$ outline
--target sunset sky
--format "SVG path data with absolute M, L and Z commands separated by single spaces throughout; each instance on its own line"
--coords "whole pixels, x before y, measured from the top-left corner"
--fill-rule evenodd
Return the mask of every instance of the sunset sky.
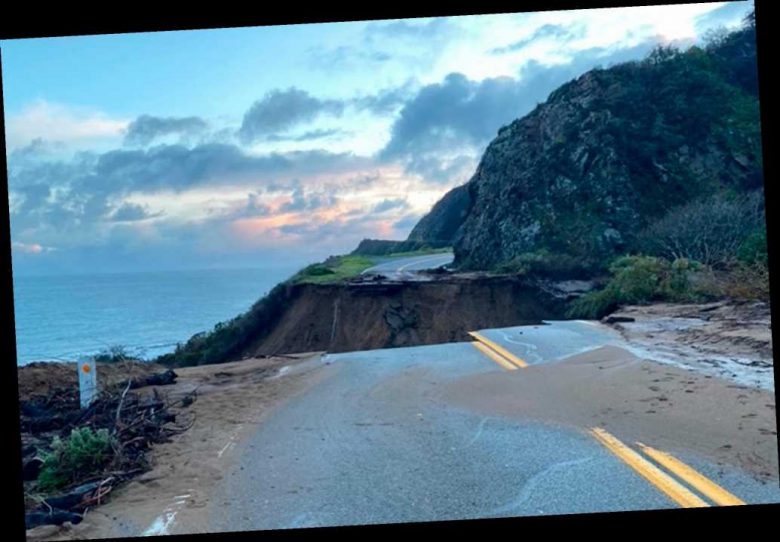
M 717 27 L 735 28 L 753 7 L 752 1 L 706 4 L 498 15 L 1 41 L 14 272 L 22 274 L 305 264 L 352 250 L 362 238 L 404 239 L 418 219 L 449 189 L 469 179 L 484 148 L 502 126 L 527 113 L 559 85 L 591 68 L 641 58 L 657 43 L 695 44 Z

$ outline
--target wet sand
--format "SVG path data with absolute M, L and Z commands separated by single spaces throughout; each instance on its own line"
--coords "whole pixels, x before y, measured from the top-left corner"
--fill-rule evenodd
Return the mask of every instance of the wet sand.
M 778 459 L 774 395 L 768 391 L 742 386 L 720 378 L 638 358 L 628 351 L 614 346 L 606 346 L 552 363 L 532 366 L 518 371 L 485 373 L 462 378 L 450 384 L 443 396 L 453 404 L 484 413 L 526 419 L 535 419 L 581 428 L 602 427 L 627 442 L 639 441 L 669 451 L 694 452 L 719 464 L 741 467 L 763 482 L 778 483 Z
M 684 304 L 658 303 L 642 306 L 628 306 L 610 315 L 608 319 L 618 319 L 612 325 L 626 341 L 633 353 L 640 357 L 685 368 L 689 367 L 710 375 L 719 376 L 737 383 L 774 391 L 773 356 L 770 307 L 766 302 L 748 302 L 720 301 L 706 304 Z

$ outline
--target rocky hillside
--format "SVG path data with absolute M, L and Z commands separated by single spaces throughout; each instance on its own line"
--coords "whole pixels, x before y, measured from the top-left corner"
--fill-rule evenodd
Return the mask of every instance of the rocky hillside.
M 541 253 L 564 255 L 590 269 L 600 269 L 614 256 L 634 250 L 642 230 L 682 205 L 718 194 L 739 194 L 763 189 L 755 52 L 755 30 L 751 21 L 741 30 L 715 40 L 704 48 L 694 47 L 685 51 L 660 47 L 643 61 L 626 63 L 607 69 L 595 69 L 558 88 L 528 115 L 500 129 L 496 138 L 489 144 L 470 182 L 448 193 L 415 228 L 409 238 L 419 241 L 450 236 L 453 242 L 457 266 L 467 269 L 493 269 L 512 260 Z
M 462 185 L 451 190 L 440 200 L 434 206 L 430 212 L 420 220 L 409 235 L 408 240 L 418 242 L 434 242 L 441 243 L 445 246 L 450 246 L 459 232 L 460 228 L 464 221 L 471 205 L 471 198 L 467 185 Z

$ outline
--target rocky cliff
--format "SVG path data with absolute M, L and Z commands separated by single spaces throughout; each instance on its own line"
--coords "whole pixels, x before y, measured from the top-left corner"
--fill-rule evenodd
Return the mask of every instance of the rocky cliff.
M 444 247 L 451 245 L 460 232 L 460 228 L 464 221 L 471 206 L 471 199 L 467 184 L 451 189 L 441 200 L 434 205 L 431 211 L 420 220 L 409 235 L 408 240 L 418 242 L 433 242 L 442 243 Z
M 470 340 L 467 332 L 485 328 L 541 323 L 544 319 L 562 319 L 569 299 L 582 293 L 580 284 L 542 282 L 512 276 L 474 277 L 445 276 L 429 281 L 395 282 L 342 282 L 330 284 L 281 284 L 246 313 L 216 327 L 213 331 L 196 335 L 171 354 L 164 355 L 156 360 L 163 365 L 184 366 L 226 362 L 246 357 L 319 351 L 340 352 L 421 345 Z
M 746 192 L 763 188 L 756 74 L 754 26 L 750 25 L 703 48 L 695 47 L 684 52 L 660 47 L 645 60 L 591 71 L 559 88 L 529 114 L 500 129 L 496 138 L 489 144 L 470 182 L 448 193 L 416 227 L 409 239 L 453 235 L 456 265 L 467 269 L 490 269 L 519 257 L 546 252 L 576 259 L 584 267 L 597 268 L 616 255 L 633 250 L 638 232 L 680 205 L 715 194 Z

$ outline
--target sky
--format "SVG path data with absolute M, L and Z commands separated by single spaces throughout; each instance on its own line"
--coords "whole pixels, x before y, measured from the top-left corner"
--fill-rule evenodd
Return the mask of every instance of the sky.
M 699 45 L 717 28 L 735 29 L 754 5 L 752 1 L 319 24 L 10 40 L 1 41 L 13 265 L 15 275 L 303 265 L 351 251 L 362 238 L 404 239 L 420 217 L 448 190 L 469 180 L 484 149 L 501 127 L 528 113 L 561 84 L 594 68 L 642 58 L 657 44 Z

